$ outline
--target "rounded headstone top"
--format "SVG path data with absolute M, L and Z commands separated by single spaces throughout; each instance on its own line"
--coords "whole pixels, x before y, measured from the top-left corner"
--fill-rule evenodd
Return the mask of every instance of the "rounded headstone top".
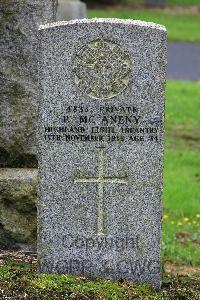
M 166 30 L 165 26 L 155 23 L 151 22 L 147 22 L 139 20 L 127 19 L 106 18 L 94 18 L 92 19 L 77 19 L 68 21 L 64 21 L 52 23 L 50 23 L 42 25 L 39 26 L 39 30 L 43 30 L 55 27 L 71 25 L 80 24 L 120 24 L 145 27 L 162 31 L 166 32 Z

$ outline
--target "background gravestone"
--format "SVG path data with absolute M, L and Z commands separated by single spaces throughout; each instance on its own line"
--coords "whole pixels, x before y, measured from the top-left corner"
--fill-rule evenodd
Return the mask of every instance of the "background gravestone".
M 77 0 L 58 0 L 57 14 L 56 19 L 58 21 L 68 20 L 75 19 L 81 19 L 86 17 L 86 4 L 81 1 Z
M 55 20 L 57 0 L 0 0 L 0 12 L 1 24 L 0 31 L 1 35 L 0 42 L 0 86 L 1 90 L 0 113 L 0 168 L 5 168 L 0 170 L 0 245 L 10 245 L 13 243 L 32 243 L 36 236 L 36 188 L 37 174 L 36 170 L 32 169 L 26 170 L 21 167 L 37 167 L 36 152 L 36 140 L 35 136 L 36 124 L 36 114 L 38 103 L 38 80 L 37 57 L 37 30 L 39 25 Z M 20 170 L 14 168 L 21 168 Z
M 37 27 L 41 24 L 55 20 L 56 6 L 56 1 L 52 0 L 24 0 L 5 1 L 1 1 L 1 56 L 1 86 L 2 92 L 0 107 L 0 118 L 1 122 L 0 133 L 1 157 L 0 166 L 20 167 L 24 164 L 25 165 L 35 164 L 36 145 L 35 134 L 36 111 L 38 100 L 38 87 L 37 82 L 38 78 L 37 69 L 37 54 L 36 50 L 37 44 Z
M 40 26 L 40 75 L 41 97 L 39 108 L 38 134 L 39 142 L 39 170 L 40 180 L 38 211 L 38 249 L 39 271 L 46 273 L 67 273 L 99 278 L 126 279 L 149 283 L 159 289 L 161 281 L 160 259 L 161 225 L 162 214 L 161 209 L 163 153 L 164 90 L 166 67 L 166 29 L 160 25 L 138 21 L 110 19 L 94 19 L 58 23 Z
M 150 7 L 154 7 L 158 6 L 163 7 L 165 6 L 166 2 L 165 0 L 145 0 L 145 5 Z

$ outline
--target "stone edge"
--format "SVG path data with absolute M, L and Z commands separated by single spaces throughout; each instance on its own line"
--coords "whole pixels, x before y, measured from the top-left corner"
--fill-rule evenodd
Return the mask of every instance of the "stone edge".
M 151 22 L 147 22 L 139 20 L 127 19 L 107 18 L 94 18 L 92 19 L 76 19 L 74 20 L 57 22 L 44 24 L 45 25 L 40 25 L 38 29 L 40 30 L 44 30 L 56 27 L 64 26 L 68 25 L 81 24 L 114 24 L 133 25 L 142 27 L 146 27 L 150 28 L 155 29 L 166 32 L 167 31 L 165 27 L 163 25 Z

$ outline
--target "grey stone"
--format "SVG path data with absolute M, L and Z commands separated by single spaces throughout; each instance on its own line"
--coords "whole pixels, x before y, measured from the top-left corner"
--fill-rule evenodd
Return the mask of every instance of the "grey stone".
M 161 25 L 139 21 L 110 19 L 94 19 L 63 22 L 40 26 L 40 44 L 39 48 L 41 101 L 39 107 L 38 135 L 39 145 L 39 167 L 38 246 L 39 271 L 43 273 L 75 274 L 94 278 L 125 279 L 149 283 L 156 288 L 160 287 L 161 280 L 160 261 L 162 176 L 163 164 L 163 134 L 166 61 L 166 29 Z
M 21 247 L 25 246 L 26 244 L 31 245 L 36 245 L 36 220 L 37 182 L 37 169 L 0 169 L 0 246 Z
M 145 5 L 148 6 L 153 6 L 151 7 L 156 6 L 164 7 L 166 3 L 166 1 L 164 0 L 145 0 Z
M 36 115 L 38 99 L 38 81 L 37 58 L 37 33 L 38 25 L 47 22 L 52 22 L 56 17 L 56 0 L 1 0 L 0 7 L 0 12 L 1 24 L 0 31 L 1 35 L 0 44 L 0 51 L 1 55 L 0 64 L 0 83 L 1 91 L 0 114 L 0 167 L 7 167 L 36 166 L 36 141 L 35 137 L 36 123 Z
M 77 0 L 58 0 L 58 4 L 57 11 L 56 21 L 63 21 L 75 19 L 81 19 L 86 18 L 86 4 L 81 1 Z

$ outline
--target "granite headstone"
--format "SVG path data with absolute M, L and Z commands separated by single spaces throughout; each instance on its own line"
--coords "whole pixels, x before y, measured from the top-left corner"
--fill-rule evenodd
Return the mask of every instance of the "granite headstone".
M 43 273 L 73 274 L 96 278 L 125 279 L 149 283 L 158 289 L 161 283 L 160 254 L 162 206 L 163 135 L 165 82 L 166 64 L 166 29 L 161 25 L 139 21 L 111 19 L 83 19 L 40 26 L 40 86 L 41 96 L 39 108 L 38 134 L 39 144 L 39 192 L 38 215 L 38 247 L 39 271 Z
M 1 21 L 0 34 L 0 58 L 0 86 L 1 90 L 0 113 L 0 167 L 21 167 L 25 166 L 32 167 L 36 165 L 36 141 L 35 137 L 36 129 L 36 116 L 38 100 L 38 81 L 37 58 L 37 39 L 38 25 L 55 21 L 56 15 L 56 6 L 57 0 L 4 0 L 0 2 L 0 17 Z
M 36 243 L 36 230 L 37 170 L 32 167 L 37 167 L 36 150 L 36 125 L 38 98 L 38 81 L 37 58 L 37 40 L 38 26 L 48 22 L 52 22 L 56 20 L 56 14 L 57 0 L 0 0 L 0 17 L 1 21 L 0 32 L 0 88 L 1 92 L 0 103 L 0 247 L 22 247 Z
M 58 4 L 57 11 L 56 21 L 63 21 L 75 19 L 81 19 L 86 18 L 86 4 L 81 1 L 77 0 L 58 0 Z

